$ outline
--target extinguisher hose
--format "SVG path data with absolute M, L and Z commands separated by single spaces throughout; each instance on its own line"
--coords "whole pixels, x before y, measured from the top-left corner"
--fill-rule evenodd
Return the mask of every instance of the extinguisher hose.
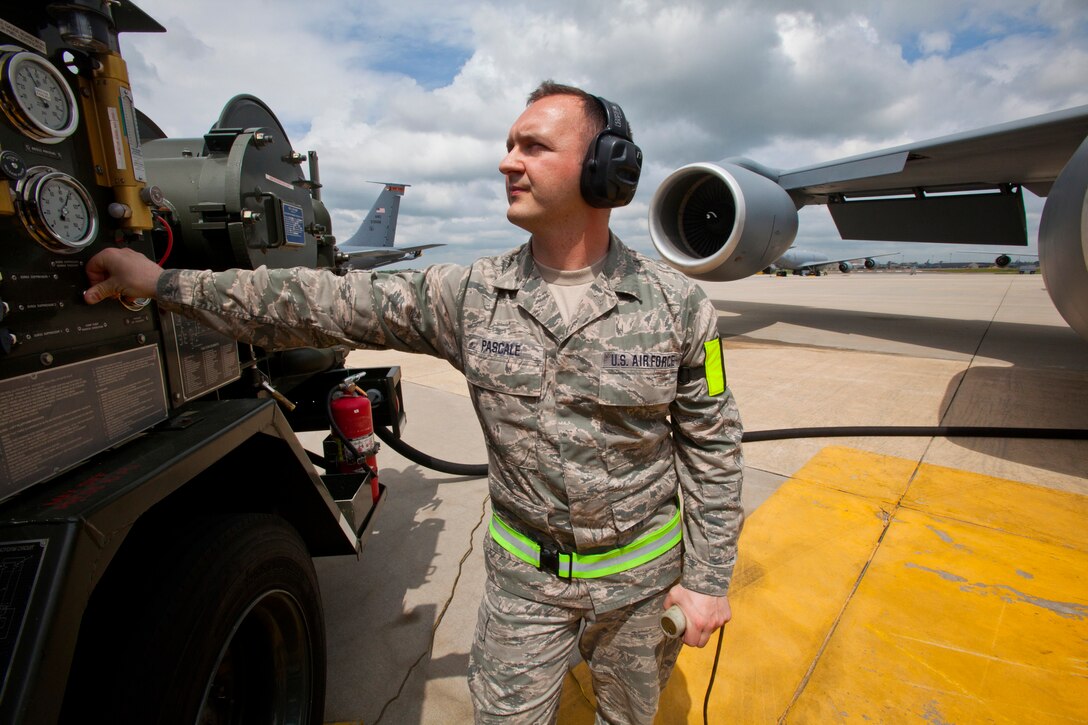
M 413 447 L 393 435 L 389 429 L 383 426 L 375 425 L 375 431 L 379 438 L 397 453 L 414 462 L 429 469 L 453 475 L 476 477 L 485 477 L 488 472 L 488 466 L 484 464 L 466 464 L 447 461 L 436 458 Z

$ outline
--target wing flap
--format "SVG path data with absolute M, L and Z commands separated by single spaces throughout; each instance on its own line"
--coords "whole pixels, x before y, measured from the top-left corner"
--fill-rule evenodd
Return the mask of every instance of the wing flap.
M 842 239 L 906 242 L 978 244 L 1026 246 L 1028 242 L 1022 190 L 1018 188 L 998 193 L 941 195 L 839 201 L 827 204 Z

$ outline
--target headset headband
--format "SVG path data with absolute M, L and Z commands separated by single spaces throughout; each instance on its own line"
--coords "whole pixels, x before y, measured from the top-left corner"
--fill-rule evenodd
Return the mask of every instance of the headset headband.
M 632 140 L 630 126 L 622 109 L 619 105 L 599 96 L 594 96 L 604 109 L 606 117 L 606 125 L 601 134 L 608 133 L 620 136 L 628 141 Z

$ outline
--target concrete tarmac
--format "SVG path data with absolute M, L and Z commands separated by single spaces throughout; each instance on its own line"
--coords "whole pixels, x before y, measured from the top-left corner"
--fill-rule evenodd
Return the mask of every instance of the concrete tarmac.
M 827 426 L 959 425 L 1088 428 L 1088 345 L 1066 326 L 1049 301 L 1041 276 L 1025 275 L 867 272 L 813 277 L 754 277 L 736 282 L 703 284 L 718 310 L 728 378 L 747 430 Z M 383 447 L 378 460 L 388 495 L 361 557 L 318 559 L 329 645 L 326 722 L 406 725 L 472 722 L 466 680 L 467 660 L 483 578 L 481 548 L 488 513 L 486 481 L 434 473 Z M 825 449 L 839 447 L 1067 492 L 1077 498 L 1088 496 L 1088 443 L 1081 441 L 973 438 L 888 438 L 876 437 L 785 440 L 746 444 L 745 509 L 751 512 Z M 467 463 L 485 463 L 486 455 L 463 378 L 445 362 L 423 356 L 358 351 L 348 361 L 355 366 L 401 366 L 408 421 L 406 442 L 436 457 Z M 806 591 L 789 592 L 777 595 L 804 599 Z

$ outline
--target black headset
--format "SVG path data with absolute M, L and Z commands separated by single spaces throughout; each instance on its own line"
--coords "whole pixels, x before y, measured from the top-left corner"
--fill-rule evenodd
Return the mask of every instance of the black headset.
M 581 179 L 581 193 L 587 203 L 594 208 L 611 208 L 623 206 L 630 203 L 636 191 L 642 164 L 642 151 L 632 141 L 630 127 L 620 106 L 601 97 L 594 96 L 604 109 L 607 124 L 588 147 Z

